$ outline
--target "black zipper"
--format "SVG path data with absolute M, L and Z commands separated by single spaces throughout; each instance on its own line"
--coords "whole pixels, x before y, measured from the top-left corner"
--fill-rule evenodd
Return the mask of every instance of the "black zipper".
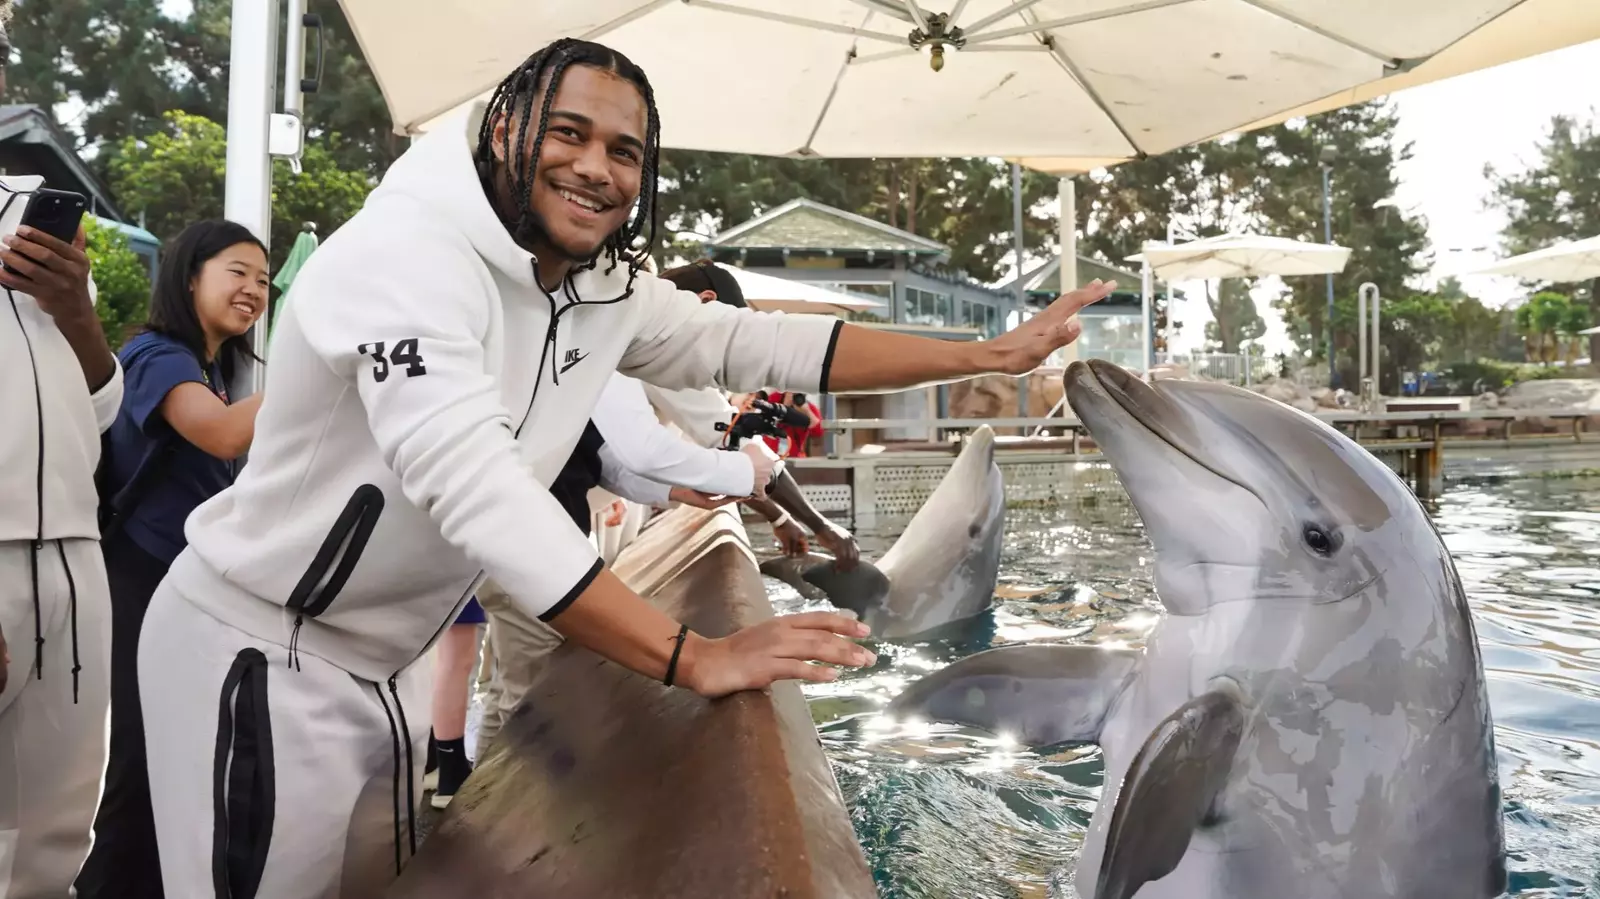
M 29 357 L 36 403 L 37 427 L 36 498 L 36 535 L 30 546 L 30 554 L 33 576 L 33 604 L 34 608 L 36 656 L 35 672 L 36 680 L 42 680 L 43 652 L 45 641 L 42 634 L 42 619 L 38 583 L 38 554 L 43 548 L 45 439 L 42 394 L 36 357 L 30 336 L 18 309 L 14 292 L 9 288 L 5 289 Z
M 324 613 L 342 590 L 358 562 L 383 510 L 385 499 L 381 489 L 371 484 L 362 484 L 354 491 L 328 533 L 307 569 L 293 590 L 285 606 L 295 614 L 289 645 L 289 666 L 298 669 L 298 637 L 305 617 L 315 618 Z

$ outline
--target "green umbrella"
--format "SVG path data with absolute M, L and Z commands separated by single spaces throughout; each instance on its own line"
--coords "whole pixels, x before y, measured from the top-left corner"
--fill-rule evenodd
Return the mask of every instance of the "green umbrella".
M 269 317 L 269 343 L 281 310 L 288 295 L 288 290 L 306 261 L 318 246 L 314 225 L 306 223 L 297 237 L 287 257 L 273 281 L 274 286 L 280 290 L 280 296 Z

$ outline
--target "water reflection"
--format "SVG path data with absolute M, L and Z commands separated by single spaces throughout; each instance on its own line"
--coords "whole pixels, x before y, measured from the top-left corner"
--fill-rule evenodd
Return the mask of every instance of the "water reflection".
M 898 899 L 953 896 L 1002 899 L 1069 897 L 1070 868 L 1102 783 L 1099 753 L 1091 747 L 1042 756 L 991 735 L 946 725 L 890 727 L 877 712 L 909 682 L 956 659 L 993 645 L 1040 639 L 1138 647 L 1161 612 L 1152 590 L 1150 549 L 1136 517 L 1118 490 L 1086 490 L 1069 508 L 1052 511 L 1011 510 L 996 609 L 981 618 L 910 645 L 882 644 L 878 665 L 830 684 L 807 687 L 813 713 L 883 896 Z M 1506 833 L 1512 896 L 1600 898 L 1600 512 L 1600 479 L 1525 480 L 1455 487 L 1430 506 L 1472 601 L 1487 671 L 1507 814 Z M 818 607 L 771 579 L 768 590 L 782 611 Z M 863 537 L 863 550 L 879 556 L 893 538 L 889 534 Z

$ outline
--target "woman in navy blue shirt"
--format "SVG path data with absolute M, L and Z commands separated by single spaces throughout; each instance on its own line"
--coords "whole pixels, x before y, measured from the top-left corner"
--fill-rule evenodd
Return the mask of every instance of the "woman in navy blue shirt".
M 79 897 L 161 897 L 163 893 L 150 801 L 136 672 L 138 635 L 151 595 L 186 542 L 184 524 L 191 511 L 233 482 L 237 459 L 250 447 L 261 393 L 231 403 L 226 385 L 241 362 L 255 358 L 245 334 L 264 312 L 268 298 L 268 260 L 264 245 L 243 226 L 229 221 L 202 221 L 187 228 L 167 251 L 152 295 L 146 328 L 118 352 L 124 372 L 124 398 L 118 417 L 108 433 L 109 477 L 103 490 L 122 494 L 128 504 L 101 536 L 112 602 L 111 715 L 109 756 L 92 851 L 76 883 Z

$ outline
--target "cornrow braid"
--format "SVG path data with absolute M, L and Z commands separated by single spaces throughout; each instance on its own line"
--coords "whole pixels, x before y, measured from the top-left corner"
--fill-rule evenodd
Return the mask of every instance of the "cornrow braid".
M 646 104 L 647 116 L 644 156 L 641 165 L 641 186 L 633 216 L 605 240 L 599 253 L 581 266 L 581 270 L 594 270 L 602 253 L 608 260 L 607 275 L 625 263 L 629 276 L 623 298 L 630 296 L 640 268 L 653 250 L 657 235 L 655 218 L 658 200 L 660 123 L 652 88 L 642 69 L 618 51 L 593 42 L 564 37 L 535 52 L 497 86 L 489 99 L 480 128 L 474 157 L 479 176 L 489 197 L 497 196 L 494 180 L 494 124 L 499 117 L 517 121 L 515 143 L 507 126 L 500 148 L 507 164 L 508 184 L 515 206 L 514 219 L 504 210 L 497 210 L 507 227 L 518 237 L 543 234 L 543 226 L 530 208 L 534 177 L 547 131 L 549 114 L 560 82 L 570 66 L 587 65 L 614 73 L 636 86 Z M 533 120 L 533 103 L 542 82 L 546 84 L 529 154 L 513 153 L 513 148 L 525 146 Z

